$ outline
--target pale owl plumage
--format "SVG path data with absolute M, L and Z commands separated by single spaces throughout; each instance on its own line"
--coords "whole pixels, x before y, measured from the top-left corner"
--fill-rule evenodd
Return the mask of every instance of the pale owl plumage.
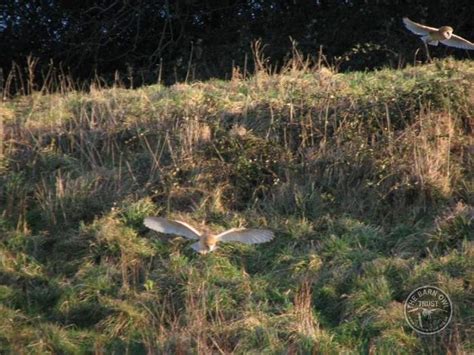
M 440 42 L 447 46 L 463 49 L 470 50 L 474 50 L 474 43 L 471 42 L 453 33 L 454 31 L 452 27 L 448 26 L 443 26 L 439 28 L 436 28 L 420 24 L 413 21 L 406 17 L 403 17 L 403 22 L 406 28 L 416 35 L 420 36 L 424 43 L 436 46 Z
M 184 222 L 175 220 L 171 220 L 159 217 L 148 217 L 144 219 L 144 226 L 161 233 L 178 235 L 190 239 L 199 241 L 191 245 L 191 248 L 197 252 L 203 254 L 214 251 L 217 247 L 217 242 L 238 242 L 246 244 L 255 244 L 268 242 L 274 238 L 273 232 L 269 230 L 255 229 L 237 228 L 231 229 L 219 234 L 203 233 L 199 231 L 190 225 Z

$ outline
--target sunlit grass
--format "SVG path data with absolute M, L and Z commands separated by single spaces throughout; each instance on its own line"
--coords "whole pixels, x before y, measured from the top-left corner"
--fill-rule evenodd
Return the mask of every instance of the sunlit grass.
M 71 353 L 392 353 L 472 352 L 473 242 L 474 238 L 472 132 L 474 67 L 471 62 L 447 60 L 424 66 L 343 74 L 324 68 L 318 70 L 293 61 L 278 75 L 263 68 L 248 79 L 235 74 L 231 81 L 214 80 L 167 87 L 156 85 L 130 90 L 116 87 L 47 95 L 34 94 L 4 102 L 0 108 L 4 137 L 0 159 L 0 352 Z M 239 226 L 272 228 L 277 236 L 271 243 L 255 246 L 228 244 L 205 256 L 196 255 L 183 238 L 160 235 L 142 226 L 144 216 L 163 215 L 199 224 L 204 221 L 218 231 Z M 454 303 L 453 321 L 445 331 L 428 340 L 412 331 L 403 317 L 403 300 L 413 289 L 425 284 L 437 285 L 450 295 Z

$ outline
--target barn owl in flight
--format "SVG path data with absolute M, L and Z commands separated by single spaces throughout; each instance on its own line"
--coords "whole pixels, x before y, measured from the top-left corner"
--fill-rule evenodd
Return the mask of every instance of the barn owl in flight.
M 470 50 L 474 50 L 474 43 L 471 42 L 453 33 L 454 31 L 452 27 L 448 26 L 444 26 L 437 28 L 426 26 L 412 21 L 406 17 L 404 17 L 403 22 L 406 28 L 415 34 L 421 37 L 422 41 L 426 44 L 437 46 L 439 42 L 440 42 L 447 46 L 463 49 Z
M 158 232 L 168 234 L 173 234 L 185 237 L 185 238 L 199 241 L 190 246 L 198 253 L 205 254 L 216 249 L 218 242 L 240 242 L 246 244 L 255 244 L 268 242 L 274 238 L 273 232 L 269 230 L 257 229 L 235 228 L 226 231 L 217 235 L 209 232 L 200 232 L 195 228 L 184 222 L 175 220 L 171 220 L 159 217 L 148 217 L 144 219 L 144 225 L 149 228 Z

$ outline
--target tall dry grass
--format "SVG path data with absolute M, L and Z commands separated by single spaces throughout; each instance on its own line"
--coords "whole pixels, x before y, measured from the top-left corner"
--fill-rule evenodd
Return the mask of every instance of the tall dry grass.
M 107 88 L 99 82 L 85 93 L 66 86 L 62 92 L 50 92 L 29 84 L 28 94 L 3 101 L 0 111 L 3 133 L 0 169 L 0 314 L 0 349 L 7 352 L 251 353 L 256 352 L 283 353 L 389 352 L 399 348 L 411 352 L 468 352 L 472 349 L 470 324 L 472 317 L 472 272 L 473 232 L 472 87 L 474 71 L 471 63 L 449 60 L 398 70 L 342 74 L 324 66 L 324 57 L 314 64 L 294 52 L 292 61 L 279 73 L 267 67 L 260 43 L 254 45 L 257 72 L 252 75 L 236 67 L 231 81 L 192 82 L 166 87 L 158 85 L 128 90 L 117 85 Z M 225 245 L 215 253 L 199 259 L 182 239 L 156 235 L 142 227 L 143 217 L 158 214 L 211 224 L 216 230 L 243 225 L 275 229 L 278 238 L 263 247 Z M 413 332 L 403 319 L 403 300 L 410 291 L 422 284 L 436 284 L 450 295 L 456 307 L 451 327 L 429 340 Z

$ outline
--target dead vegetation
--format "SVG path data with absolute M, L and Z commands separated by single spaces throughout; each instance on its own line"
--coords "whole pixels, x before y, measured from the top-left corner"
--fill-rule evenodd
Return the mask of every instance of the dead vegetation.
M 448 60 L 421 67 L 362 73 L 339 74 L 327 68 L 314 68 L 297 55 L 282 73 L 273 73 L 256 53 L 258 73 L 244 78 L 236 68 L 232 81 L 214 81 L 175 85 L 168 88 L 158 85 L 129 90 L 118 87 L 93 89 L 88 93 L 71 90 L 49 95 L 38 92 L 3 102 L 0 111 L 3 133 L 0 169 L 0 350 L 8 352 L 248 353 L 252 352 L 287 353 L 471 352 L 472 324 L 473 185 L 472 130 L 468 123 L 473 113 L 472 93 L 474 70 L 472 63 Z M 277 238 L 267 246 L 223 246 L 217 253 L 202 258 L 194 255 L 180 238 L 160 237 L 142 227 L 143 217 L 156 214 L 183 217 L 196 222 L 206 221 L 218 229 L 239 226 L 244 221 L 275 230 Z M 451 325 L 437 336 L 429 340 L 414 333 L 403 318 L 403 299 L 416 287 L 426 284 L 437 285 L 450 295 L 456 307 Z

